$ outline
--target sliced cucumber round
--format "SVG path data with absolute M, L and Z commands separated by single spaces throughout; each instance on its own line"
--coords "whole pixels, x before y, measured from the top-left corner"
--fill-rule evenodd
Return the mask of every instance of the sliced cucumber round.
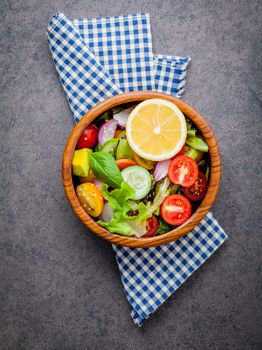
M 134 189 L 135 193 L 133 198 L 131 199 L 138 200 L 139 200 L 143 198 L 149 193 L 151 186 L 151 181 L 150 173 L 144 168 L 140 166 L 132 166 L 125 168 L 121 173 L 124 180 L 125 181 Z

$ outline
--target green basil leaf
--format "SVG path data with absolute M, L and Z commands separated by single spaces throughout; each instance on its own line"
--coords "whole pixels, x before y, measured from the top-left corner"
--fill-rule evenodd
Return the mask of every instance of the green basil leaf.
M 159 221 L 159 225 L 155 235 L 158 235 L 163 234 L 172 230 L 172 226 L 171 226 L 164 221 L 164 220 L 160 218 Z
M 103 151 L 98 151 L 100 152 L 93 152 L 91 157 L 89 157 L 90 165 L 93 172 L 96 178 L 110 186 L 114 188 L 120 188 L 123 181 L 122 175 L 121 175 L 120 171 L 117 166 L 115 160 L 112 155 L 108 153 Z

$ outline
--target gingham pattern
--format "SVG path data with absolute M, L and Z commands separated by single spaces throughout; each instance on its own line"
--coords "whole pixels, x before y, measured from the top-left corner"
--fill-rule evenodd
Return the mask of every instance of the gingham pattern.
M 57 13 L 51 20 L 47 32 L 49 45 L 62 85 L 64 89 L 76 123 L 80 120 L 82 116 L 100 100 L 122 91 L 149 90 L 160 91 L 180 97 L 184 90 L 186 70 L 190 58 L 159 55 L 153 55 L 152 46 L 152 41 L 149 15 L 144 13 L 125 16 L 91 19 L 67 19 L 63 13 Z M 98 60 L 95 63 L 95 56 Z M 87 69 L 92 66 L 92 70 Z M 111 81 L 107 80 L 110 76 Z
M 189 56 L 181 57 L 165 55 L 154 55 L 155 77 L 155 90 L 157 91 L 176 96 L 180 99 L 182 92 L 183 94 L 186 81 L 185 80 L 186 72 L 188 64 L 191 60 Z
M 96 58 L 94 54 L 84 43 L 83 39 L 73 25 L 71 21 L 66 18 L 61 12 L 53 17 L 47 31 L 48 40 L 54 63 L 59 75 L 61 83 L 66 93 L 67 99 L 72 110 L 75 122 L 78 122 L 84 114 L 100 101 L 121 92 L 121 91 L 112 81 L 107 72 L 105 72 L 102 66 Z
M 131 305 L 131 314 L 134 321 L 140 327 L 144 322 L 172 293 L 176 291 L 179 286 L 210 257 L 228 237 L 210 212 L 206 217 L 189 234 L 170 244 L 144 249 L 139 248 L 133 249 L 125 247 L 113 245 L 116 255 L 117 262 L 121 273 L 122 282 L 124 286 L 126 296 Z
M 150 90 L 154 90 L 154 70 L 151 33 L 149 14 L 140 13 L 135 15 L 119 16 L 109 18 L 83 19 L 72 19 L 73 26 L 78 30 L 86 44 L 94 53 L 111 77 L 113 82 L 123 91 Z
M 175 242 L 164 246 L 145 249 L 134 249 L 113 245 L 122 280 L 127 298 L 131 305 L 131 314 L 135 323 L 139 326 L 201 265 L 227 238 L 226 234 L 213 217 L 210 212 L 206 217 L 191 233 Z M 77 28 L 62 13 L 54 16 L 48 28 L 48 39 L 54 62 L 58 72 L 76 121 L 80 119 L 83 114 L 98 102 L 121 91 L 110 78 L 109 73 L 115 82 L 119 77 L 120 63 L 109 67 L 107 62 L 109 41 L 104 45 L 97 58 L 92 51 L 95 46 L 99 48 L 99 40 L 89 50 L 87 38 L 92 34 L 97 38 L 104 38 L 99 34 L 103 27 L 98 26 L 99 20 L 73 20 Z M 155 90 L 180 96 L 184 88 L 184 78 L 189 57 L 180 58 L 175 56 L 153 55 L 149 61 L 154 63 L 150 72 L 154 72 L 151 78 L 151 83 Z M 116 27 L 122 32 L 130 25 L 133 29 L 137 22 L 126 24 L 125 18 L 148 19 L 146 26 L 148 30 L 149 16 L 141 14 L 129 16 L 122 16 L 119 22 L 116 16 L 112 19 L 101 19 L 101 23 L 110 23 L 111 33 L 115 22 L 120 24 Z M 126 91 L 128 80 L 125 76 L 122 89 Z M 124 43 L 120 41 L 121 48 L 115 48 L 120 56 Z M 87 23 L 87 28 L 79 28 L 79 23 Z M 142 38 L 143 27 L 139 26 L 139 30 Z M 108 72 L 100 63 L 101 58 Z M 129 80 L 133 89 L 134 80 Z M 92 28 L 88 28 L 88 23 L 92 23 Z M 151 33 L 146 33 L 150 37 Z

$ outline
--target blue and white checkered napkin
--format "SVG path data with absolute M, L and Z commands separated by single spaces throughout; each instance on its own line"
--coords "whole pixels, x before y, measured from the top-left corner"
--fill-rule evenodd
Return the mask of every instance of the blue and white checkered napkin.
M 124 91 L 147 90 L 155 90 L 180 97 L 184 90 L 186 69 L 191 58 L 153 54 L 149 14 L 139 14 L 96 19 L 67 19 L 61 12 L 52 18 L 47 31 L 48 40 L 53 59 L 76 123 L 83 115 L 97 103 L 108 97 Z M 131 305 L 131 314 L 135 323 L 139 326 L 201 265 L 206 261 L 209 257 L 228 237 L 210 212 L 193 231 L 176 241 L 167 245 L 144 249 L 140 248 L 136 249 L 113 245 L 126 296 Z

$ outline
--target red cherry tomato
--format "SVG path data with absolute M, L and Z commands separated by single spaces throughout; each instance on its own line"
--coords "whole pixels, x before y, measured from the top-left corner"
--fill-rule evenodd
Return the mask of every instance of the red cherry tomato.
M 201 172 L 199 171 L 197 180 L 195 182 L 192 186 L 188 187 L 183 187 L 183 192 L 188 199 L 192 201 L 197 201 L 202 200 L 205 196 L 207 192 L 208 184 L 207 186 L 207 181 L 205 175 Z
M 98 138 L 98 132 L 97 128 L 93 125 L 91 124 L 84 130 L 77 143 L 76 148 L 77 149 L 87 148 L 91 149 L 96 145 Z
M 134 161 L 130 159 L 118 159 L 120 160 L 116 160 L 116 163 L 120 171 L 121 170 L 122 170 L 130 166 L 133 166 L 138 164 Z
M 189 201 L 185 196 L 178 194 L 174 194 L 166 197 L 161 206 L 160 211 L 162 217 L 168 224 L 176 226 L 183 224 L 190 216 L 192 211 L 192 207 L 190 202 Z
M 152 217 L 148 218 L 146 224 L 147 231 L 145 235 L 142 237 L 149 237 L 153 236 L 153 235 L 156 231 L 158 228 L 158 221 L 155 215 L 152 215 Z
M 196 161 L 191 158 L 188 156 L 179 156 L 174 159 L 171 162 L 169 166 L 168 172 L 168 176 L 170 180 L 172 183 L 181 185 L 184 187 L 189 187 L 193 185 L 196 180 L 198 176 L 198 167 Z
M 171 159 L 173 159 L 179 156 L 184 154 L 186 149 L 186 145 L 183 145 L 183 146 L 179 152 Z

